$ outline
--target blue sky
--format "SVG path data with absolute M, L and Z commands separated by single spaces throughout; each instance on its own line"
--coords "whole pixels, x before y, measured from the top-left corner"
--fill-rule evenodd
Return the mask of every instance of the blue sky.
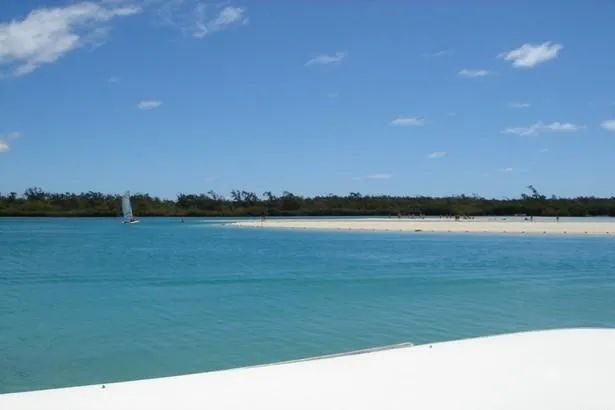
M 423 195 L 478 194 L 491 197 L 516 196 L 530 183 L 547 194 L 615 196 L 612 178 L 615 173 L 614 1 L 431 1 L 254 0 L 244 2 L 183 0 L 112 0 L 85 2 L 50 0 L 7 0 L 0 10 L 0 192 L 19 191 L 34 185 L 50 191 L 146 192 L 170 198 L 181 192 L 205 192 L 212 189 L 225 194 L 232 189 L 288 191 L 306 195 L 351 192 Z

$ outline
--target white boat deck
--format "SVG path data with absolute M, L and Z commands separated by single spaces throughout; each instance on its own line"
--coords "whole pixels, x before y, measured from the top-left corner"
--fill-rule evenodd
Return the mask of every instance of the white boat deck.
M 290 410 L 363 410 L 437 410 L 599 410 L 615 409 L 615 329 L 566 329 L 511 334 L 409 347 L 397 346 L 393 348 L 269 365 L 181 376 L 99 385 L 0 395 L 0 409 L 5 410 L 142 410 L 165 409 L 233 410 L 237 409 Z

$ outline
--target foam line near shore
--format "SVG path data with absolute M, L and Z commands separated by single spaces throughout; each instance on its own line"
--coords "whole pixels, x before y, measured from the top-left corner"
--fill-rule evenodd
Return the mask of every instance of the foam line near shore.
M 564 221 L 511 221 L 489 220 L 463 220 L 457 221 L 449 219 L 385 219 L 367 218 L 365 219 L 271 219 L 263 221 L 258 220 L 234 222 L 229 225 L 240 227 L 303 229 L 364 231 L 401 232 L 467 233 L 502 233 L 525 234 L 562 234 L 585 235 L 615 235 L 615 222 L 585 221 L 574 222 Z

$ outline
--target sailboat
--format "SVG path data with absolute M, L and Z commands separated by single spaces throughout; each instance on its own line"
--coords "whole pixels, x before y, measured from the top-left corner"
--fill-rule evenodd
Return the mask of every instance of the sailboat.
M 132 209 L 130 201 L 130 192 L 126 191 L 122 198 L 122 209 L 123 217 L 122 224 L 134 224 L 139 222 L 133 215 Z

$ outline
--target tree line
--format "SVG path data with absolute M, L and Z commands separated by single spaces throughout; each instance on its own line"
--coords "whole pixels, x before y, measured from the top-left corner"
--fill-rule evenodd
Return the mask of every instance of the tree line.
M 547 197 L 531 185 L 518 198 L 496 199 L 485 198 L 478 195 L 461 195 L 448 197 L 364 195 L 355 191 L 343 196 L 332 194 L 322 196 L 306 197 L 285 191 L 278 195 L 268 191 L 261 194 L 241 190 L 233 190 L 227 197 L 213 191 L 197 194 L 179 194 L 174 200 L 155 197 L 141 193 L 131 195 L 133 211 L 138 216 L 357 216 L 440 215 L 481 216 L 504 216 L 524 214 L 530 216 L 615 216 L 615 197 L 606 198 L 588 197 L 565 198 L 553 196 Z M 33 186 L 20 195 L 14 192 L 0 194 L 0 216 L 66 216 L 115 217 L 121 215 L 121 195 L 96 192 L 70 193 L 52 193 Z

